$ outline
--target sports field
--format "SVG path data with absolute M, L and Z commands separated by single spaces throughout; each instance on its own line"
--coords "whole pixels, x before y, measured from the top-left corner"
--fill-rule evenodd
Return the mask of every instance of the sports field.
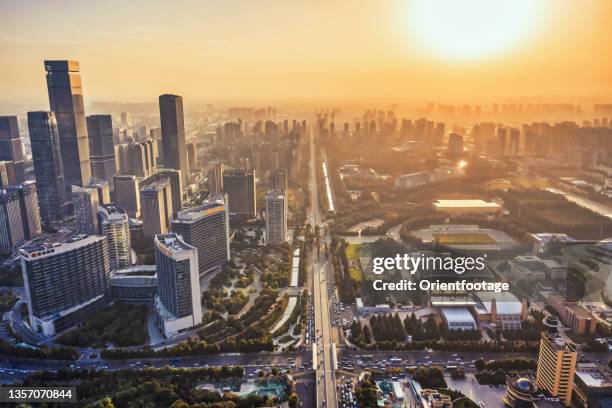
M 497 242 L 486 233 L 434 233 L 433 236 L 438 243 L 445 245 L 473 245 L 494 244 Z
M 352 280 L 361 281 L 363 278 L 359 260 L 360 249 L 361 245 L 357 244 L 349 244 L 346 249 L 346 257 L 349 263 L 347 271 Z

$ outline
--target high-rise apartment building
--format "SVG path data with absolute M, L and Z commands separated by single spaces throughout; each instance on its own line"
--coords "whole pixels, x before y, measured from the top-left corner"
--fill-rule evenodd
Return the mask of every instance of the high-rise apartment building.
M 54 112 L 56 117 L 60 143 L 61 159 L 63 166 L 64 177 L 67 187 L 74 185 L 85 186 L 89 183 L 91 176 L 91 169 L 89 143 L 84 108 L 82 84 L 78 61 L 71 61 L 62 60 L 58 61 L 44 61 L 46 74 L 50 106 L 50 110 Z
M 140 183 L 138 177 L 131 175 L 114 175 L 115 195 L 115 203 L 121 208 L 126 211 L 127 215 L 131 218 L 139 218 L 141 213 L 140 198 Z
M 224 167 L 223 162 L 215 162 L 211 164 L 208 173 L 208 185 L 210 193 L 220 193 L 224 191 L 223 183 Z
M 144 237 L 152 238 L 158 234 L 164 234 L 168 232 L 172 218 L 172 194 L 170 182 L 168 178 L 163 178 L 143 187 L 140 192 L 140 199 L 142 212 L 143 230 Z
M 197 249 L 185 243 L 178 234 L 155 235 L 154 243 L 156 263 L 159 286 L 155 305 L 161 331 L 168 337 L 173 336 L 179 332 L 200 324 L 202 320 L 201 299 Z
M 16 116 L 0 116 L 0 161 L 12 162 L 7 167 L 7 172 L 9 185 L 20 184 L 25 181 L 25 173 L 23 149 L 19 133 L 18 122 Z
M 227 203 L 227 196 L 223 194 L 215 194 L 204 201 L 202 205 L 179 212 L 177 218 L 172 221 L 172 232 L 182 236 L 185 242 L 197 248 L 198 254 L 199 273 L 201 275 L 228 262 L 230 258 L 229 215 Z
M 91 165 L 91 172 L 93 178 L 106 181 L 109 185 L 111 191 L 114 191 L 113 176 L 117 174 L 113 136 L 113 128 L 111 115 L 91 115 L 86 118 L 88 137 L 89 135 L 89 146 Z
M 25 238 L 23 227 L 19 197 L 18 191 L 12 190 L 0 190 L 0 253 L 10 253 L 14 247 L 24 242 Z
M 545 319 L 544 323 L 547 328 L 541 335 L 540 346 L 536 379 L 536 384 L 538 388 L 547 390 L 551 395 L 559 398 L 565 407 L 570 407 L 572 400 L 572 389 L 574 378 L 577 359 L 577 354 L 575 346 L 567 342 L 557 334 L 558 319 L 553 316 L 549 316 Z
M 248 219 L 253 219 L 256 215 L 256 198 L 255 171 L 239 170 L 225 171 L 223 177 L 223 184 L 224 192 L 228 194 L 229 211 L 232 218 L 239 222 Z
M 109 266 L 107 242 L 105 237 L 92 235 L 88 236 L 78 235 L 63 242 L 38 244 L 21 249 L 21 264 L 27 298 L 30 323 L 32 328 L 46 336 L 51 336 L 81 321 L 105 303 L 105 296 L 109 286 Z
M 282 192 L 282 193 L 286 193 L 288 189 L 288 174 L 287 170 L 283 169 L 279 169 L 272 173 L 272 190 L 278 190 Z
M 280 190 L 272 190 L 267 193 L 266 198 L 265 231 L 267 245 L 280 245 L 286 242 L 287 236 L 287 206 L 286 197 Z
M 463 136 L 455 133 L 450 133 L 448 141 L 448 151 L 449 155 L 454 156 L 459 156 L 463 154 L 464 144 Z
M 99 233 L 98 224 L 98 219 L 97 217 L 99 204 L 97 188 L 72 186 L 72 198 L 75 220 L 75 227 L 78 232 L 82 234 L 94 235 Z
M 37 186 L 41 220 L 46 224 L 58 221 L 62 216 L 63 207 L 65 200 L 65 184 L 56 119 L 53 112 L 41 111 L 37 112 L 28 112 L 28 123 L 35 177 Z
M 129 219 L 125 211 L 113 204 L 107 204 L 99 207 L 98 212 L 98 218 L 100 231 L 101 235 L 105 236 L 108 242 L 109 266 L 111 270 L 128 267 L 131 266 L 131 243 Z
M 183 182 L 189 174 L 185 135 L 183 104 L 182 96 L 166 94 L 159 97 L 160 118 L 161 124 L 163 152 L 164 158 L 164 167 L 181 171 Z

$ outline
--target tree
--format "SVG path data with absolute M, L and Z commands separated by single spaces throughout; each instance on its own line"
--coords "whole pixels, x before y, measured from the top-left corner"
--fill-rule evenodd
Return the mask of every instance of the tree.
M 298 407 L 299 401 L 298 395 L 296 393 L 292 393 L 290 397 L 289 396 L 288 404 L 290 408 L 294 408 Z

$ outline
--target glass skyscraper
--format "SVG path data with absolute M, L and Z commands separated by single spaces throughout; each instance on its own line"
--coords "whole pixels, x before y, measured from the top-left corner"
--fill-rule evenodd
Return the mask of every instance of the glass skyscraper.
M 58 134 L 57 125 L 54 112 L 39 111 L 37 112 L 28 112 L 28 125 L 29 129 L 34 170 L 37 185 L 40 210 L 40 216 L 45 224 L 59 220 L 62 215 L 62 207 L 65 201 L 65 186 Z
M 59 135 L 61 155 L 65 182 L 68 189 L 73 185 L 84 186 L 90 183 L 91 173 L 89 143 L 84 108 L 82 84 L 78 61 L 44 61 L 51 112 L 55 113 Z

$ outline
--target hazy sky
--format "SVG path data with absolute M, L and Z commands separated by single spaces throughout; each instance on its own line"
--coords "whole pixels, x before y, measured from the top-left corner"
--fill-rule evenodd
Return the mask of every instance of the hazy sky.
M 510 0 L 274 1 L 270 0 L 142 1 L 59 1 L 0 0 L 0 102 L 39 103 L 47 101 L 43 64 L 43 59 L 75 59 L 80 61 L 86 101 L 154 101 L 160 93 L 170 92 L 203 102 L 326 101 L 401 102 L 407 100 L 468 101 L 520 96 L 612 96 L 612 0 Z

